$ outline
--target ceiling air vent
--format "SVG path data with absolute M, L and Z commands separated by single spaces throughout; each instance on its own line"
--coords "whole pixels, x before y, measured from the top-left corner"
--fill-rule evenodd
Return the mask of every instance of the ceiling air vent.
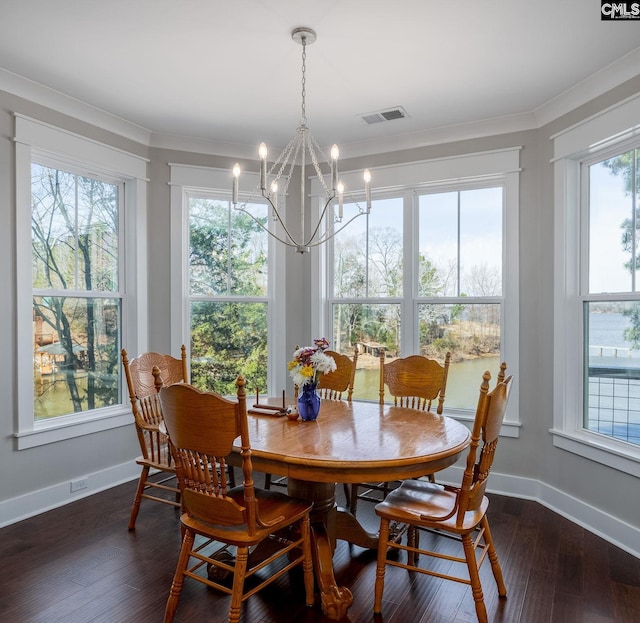
M 377 112 L 360 115 L 364 122 L 368 124 L 372 124 L 404 118 L 408 116 L 405 110 L 401 107 L 396 107 L 394 108 Z

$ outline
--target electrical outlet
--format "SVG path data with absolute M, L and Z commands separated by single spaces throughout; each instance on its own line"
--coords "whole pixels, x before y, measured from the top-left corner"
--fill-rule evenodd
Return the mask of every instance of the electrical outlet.
M 71 481 L 70 485 L 70 489 L 71 493 L 87 488 L 87 478 L 82 478 L 77 480 Z

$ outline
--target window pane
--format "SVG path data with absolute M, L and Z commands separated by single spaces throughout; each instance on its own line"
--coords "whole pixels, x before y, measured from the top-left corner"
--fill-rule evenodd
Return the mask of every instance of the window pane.
M 203 391 L 215 391 L 224 395 L 236 394 L 235 382 L 239 374 L 245 376 L 248 394 L 260 388 L 263 393 L 267 388 L 267 303 L 218 302 L 191 302 L 191 371 L 192 383 Z
M 367 256 L 368 260 L 368 297 L 397 297 L 402 296 L 403 290 L 403 213 L 402 200 L 397 198 L 374 201 L 368 219 L 369 223 Z
M 267 257 L 268 235 L 250 216 L 232 209 L 231 218 L 231 258 L 230 275 L 231 293 L 235 295 L 250 296 L 267 296 Z M 268 220 L 268 207 L 263 204 L 247 204 L 246 209 L 266 227 Z
M 418 308 L 420 341 L 420 354 L 443 362 L 447 351 L 452 353 L 450 371 L 447 384 L 445 406 L 451 408 L 475 409 L 483 373 L 488 369 L 494 379 L 497 375 L 500 362 L 500 312 L 502 307 L 498 304 L 446 305 L 420 304 Z
M 78 201 L 78 224 L 79 280 L 78 289 L 90 291 L 118 291 L 118 186 L 87 177 L 78 176 L 76 180 Z
M 458 296 L 458 193 L 453 192 L 424 195 L 419 197 L 419 273 L 418 296 Z
M 32 248 L 33 254 L 32 277 L 33 287 L 39 289 L 103 291 L 118 291 L 118 189 L 116 185 L 39 165 L 32 164 Z
M 347 226 L 345 230 L 336 235 L 334 245 L 334 296 L 339 297 L 366 297 L 367 278 L 366 273 L 366 234 L 367 216 L 361 216 Z
M 638 230 L 640 223 L 638 208 L 638 171 L 636 150 L 590 166 L 589 171 L 589 291 L 593 293 L 614 292 L 629 292 L 638 290 L 637 281 L 634 287 L 632 272 L 638 273 Z M 635 232 L 633 221 L 635 202 L 636 217 Z
M 371 213 L 357 218 L 335 237 L 334 254 L 334 295 L 338 297 L 395 297 L 402 296 L 403 256 L 403 215 L 402 200 L 398 198 L 373 201 Z M 355 204 L 344 204 L 345 222 L 358 211 Z
M 121 312 L 119 299 L 56 297 L 35 296 L 33 300 L 34 354 L 34 416 L 37 420 L 86 411 L 120 403 L 119 387 L 120 371 L 119 355 L 120 343 L 119 331 Z
M 585 303 L 585 358 L 588 362 L 585 383 L 588 387 L 585 408 L 585 427 L 592 431 L 636 444 L 640 443 L 640 302 Z
M 485 188 L 460 192 L 460 280 L 461 294 L 468 296 L 501 296 L 502 289 L 502 188 Z
M 221 295 L 264 296 L 267 292 L 267 233 L 248 215 L 233 209 L 229 202 L 203 198 L 191 198 L 189 204 L 190 249 L 189 264 L 191 294 L 212 296 Z M 266 226 L 267 222 L 267 206 L 260 204 L 249 204 L 245 208 Z
M 501 296 L 502 289 L 502 188 L 498 187 L 421 195 L 418 202 L 419 218 L 419 251 L 418 296 Z
M 418 296 L 501 296 L 502 289 L 502 187 L 496 187 L 423 195 L 419 197 L 419 253 Z
M 332 347 L 336 351 L 351 357 L 357 344 L 359 354 L 353 399 L 379 400 L 379 351 L 384 350 L 387 355 L 395 357 L 400 356 L 400 333 L 401 329 L 400 312 L 400 305 L 394 304 L 387 305 L 367 304 L 334 304 L 333 311 L 335 332 Z

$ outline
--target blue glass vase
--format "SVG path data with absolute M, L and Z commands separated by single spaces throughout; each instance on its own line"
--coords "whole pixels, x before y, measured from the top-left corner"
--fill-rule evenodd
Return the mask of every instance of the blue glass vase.
M 317 383 L 307 383 L 302 386 L 301 393 L 298 398 L 298 409 L 301 419 L 305 421 L 313 421 L 317 419 L 319 412 L 321 401 L 320 397 L 317 392 Z

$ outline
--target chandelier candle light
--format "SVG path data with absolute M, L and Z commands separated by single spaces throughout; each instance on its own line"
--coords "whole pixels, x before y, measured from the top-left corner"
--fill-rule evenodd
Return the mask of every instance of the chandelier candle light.
M 323 154 L 307 125 L 306 108 L 306 46 L 315 42 L 317 37 L 314 30 L 304 27 L 293 29 L 291 36 L 294 41 L 302 45 L 302 91 L 301 120 L 295 135 L 268 171 L 267 163 L 268 151 L 264 142 L 260 144 L 258 152 L 260 163 L 260 183 L 248 200 L 238 204 L 240 167 L 237 162 L 233 168 L 232 202 L 235 208 L 247 214 L 263 229 L 276 240 L 303 253 L 328 241 L 357 217 L 370 212 L 371 207 L 370 174 L 368 169 L 364 169 L 364 193 L 366 208 L 362 208 L 355 202 L 359 212 L 342 225 L 345 188 L 338 175 L 338 164 L 339 152 L 338 146 L 334 144 L 330 151 L 330 159 L 325 161 L 329 169 L 329 187 L 318 161 L 318 154 Z M 305 217 L 304 204 L 306 196 L 305 179 L 305 170 L 307 162 L 307 154 L 324 191 L 324 206 L 321 211 L 317 224 L 311 228 L 311 234 L 305 238 Z M 300 167 L 301 177 L 300 234 L 298 239 L 290 233 L 279 210 L 278 195 L 282 197 L 282 204 L 286 199 L 287 192 L 296 164 Z M 267 227 L 247 210 L 246 206 L 258 192 L 271 205 L 274 220 L 281 224 L 284 234 L 279 234 Z M 330 206 L 334 206 L 333 221 L 326 231 L 321 232 L 321 224 Z M 336 229 L 335 223 L 342 224 Z M 334 211 L 337 202 L 337 215 Z

